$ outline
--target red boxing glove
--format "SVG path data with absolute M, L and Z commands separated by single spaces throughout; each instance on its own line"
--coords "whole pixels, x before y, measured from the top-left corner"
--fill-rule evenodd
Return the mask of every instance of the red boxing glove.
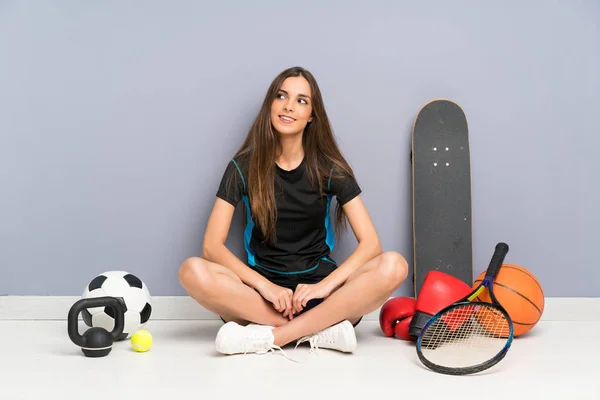
M 409 328 L 409 336 L 416 341 L 421 330 L 432 316 L 441 310 L 471 293 L 472 289 L 470 285 L 451 275 L 438 271 L 433 270 L 428 273 L 424 280 L 422 288 L 417 298 L 415 314 L 411 321 Z
M 379 320 L 380 326 L 385 335 L 389 337 L 395 336 L 404 340 L 409 340 L 411 339 L 408 334 L 409 329 L 409 325 L 416 309 L 416 299 L 401 296 L 390 299 L 380 308 Z

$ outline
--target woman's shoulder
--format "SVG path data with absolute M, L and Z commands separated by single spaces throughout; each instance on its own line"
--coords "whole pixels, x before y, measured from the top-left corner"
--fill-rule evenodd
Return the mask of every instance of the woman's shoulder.
M 245 175 L 248 170 L 249 165 L 250 161 L 250 155 L 247 151 L 243 153 L 234 155 L 231 159 L 229 163 L 234 165 L 234 166 L 238 168 L 239 168 Z
M 247 157 L 243 154 L 236 154 L 230 158 L 226 165 L 224 173 L 219 186 L 218 195 L 225 199 L 234 205 L 236 205 L 242 194 L 246 189 L 247 175 Z
M 232 160 L 234 160 L 239 163 L 243 163 L 246 164 L 250 161 L 250 157 L 251 155 L 250 151 L 242 151 L 244 152 L 239 152 L 235 154 L 232 158 Z
M 245 153 L 241 154 L 235 154 L 227 161 L 225 171 L 225 175 L 231 178 L 246 180 L 248 175 L 249 158 L 248 154 Z
M 336 180 L 356 179 L 354 172 L 349 164 L 341 163 L 331 162 L 327 164 L 327 176 L 329 181 Z

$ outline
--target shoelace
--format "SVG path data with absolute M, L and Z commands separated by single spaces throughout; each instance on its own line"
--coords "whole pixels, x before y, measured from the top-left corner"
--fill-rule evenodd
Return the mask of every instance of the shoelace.
M 279 346 L 273 344 L 269 344 L 269 343 L 266 339 L 265 341 L 262 335 L 258 335 L 253 332 L 249 332 L 251 333 L 246 333 L 247 337 L 251 337 L 252 341 L 259 339 L 263 339 L 263 340 L 260 344 L 258 350 L 255 343 L 253 346 L 246 346 L 244 349 L 244 354 L 246 354 L 250 351 L 259 354 L 265 354 L 269 352 L 277 353 L 276 350 L 278 350 L 289 360 L 294 362 L 299 363 L 298 361 L 288 356 L 283 349 Z
M 314 353 L 318 354 L 319 346 L 318 348 L 317 342 L 316 344 L 318 338 L 314 335 L 312 336 L 306 336 L 298 340 L 297 344 L 296 344 L 295 348 L 297 348 L 299 344 L 303 343 L 307 341 L 309 342 L 310 346 L 309 354 L 313 354 Z
M 319 347 L 317 342 L 322 341 L 326 343 L 333 343 L 335 340 L 338 333 L 336 329 L 329 328 L 316 333 L 312 335 L 306 336 L 299 339 L 297 343 L 295 348 L 297 348 L 299 344 L 303 343 L 308 341 L 311 347 L 309 354 L 315 353 L 318 354 Z
M 268 348 L 264 349 L 262 349 L 256 352 L 256 354 L 265 354 L 269 352 L 277 353 L 276 350 L 279 350 L 284 356 L 287 359 L 294 362 L 298 363 L 300 362 L 288 356 L 285 352 L 280 346 L 272 345 Z

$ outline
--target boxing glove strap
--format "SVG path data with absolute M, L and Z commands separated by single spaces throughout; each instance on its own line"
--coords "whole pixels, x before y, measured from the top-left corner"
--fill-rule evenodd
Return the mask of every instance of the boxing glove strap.
M 421 311 L 416 311 L 412 319 L 409 329 L 409 335 L 412 339 L 417 340 L 420 332 L 427 322 L 432 316 L 432 315 L 426 313 Z

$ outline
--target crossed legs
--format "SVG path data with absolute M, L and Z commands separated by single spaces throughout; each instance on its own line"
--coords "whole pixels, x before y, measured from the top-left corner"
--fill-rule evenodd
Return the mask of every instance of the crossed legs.
M 406 279 L 408 272 L 407 262 L 399 253 L 391 251 L 380 254 L 353 272 L 344 284 L 318 305 L 291 320 L 286 319 L 267 301 L 256 291 L 243 283 L 235 273 L 225 267 L 197 257 L 187 259 L 180 268 L 179 275 L 181 284 L 191 297 L 208 310 L 222 316 L 225 320 L 245 324 L 252 322 L 257 324 L 273 326 L 274 345 L 283 346 L 295 340 L 346 320 L 354 324 L 364 315 L 374 311 L 386 301 L 390 296 Z

